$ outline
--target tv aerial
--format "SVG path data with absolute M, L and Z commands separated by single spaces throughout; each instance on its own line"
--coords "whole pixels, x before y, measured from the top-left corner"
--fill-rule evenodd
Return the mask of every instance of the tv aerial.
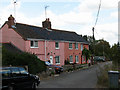
M 16 19 L 16 8 L 17 0 L 13 0 L 14 8 L 14 16 Z
M 50 7 L 46 5 L 45 8 L 45 18 L 47 18 L 47 8 Z

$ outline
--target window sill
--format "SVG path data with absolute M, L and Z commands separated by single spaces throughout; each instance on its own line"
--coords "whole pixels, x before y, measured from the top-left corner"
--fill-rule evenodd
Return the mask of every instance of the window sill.
M 71 65 L 73 62 L 70 62 Z
M 38 47 L 29 47 L 32 48 L 40 48 Z
M 56 63 L 56 65 L 60 65 L 60 63 Z
M 69 48 L 71 50 L 74 48 Z
M 57 49 L 61 49 L 59 48 L 54 48 Z

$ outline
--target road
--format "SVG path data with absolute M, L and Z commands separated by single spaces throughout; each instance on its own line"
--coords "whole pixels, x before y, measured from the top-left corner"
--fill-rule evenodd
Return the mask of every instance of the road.
M 92 66 L 88 69 L 75 71 L 73 72 L 67 73 L 63 73 L 61 74 L 57 77 L 52 78 L 48 80 L 45 80 L 41 81 L 40 86 L 39 84 L 38 88 L 95 88 L 97 83 L 97 77 L 96 70 L 100 69 L 97 67 L 102 66 L 102 68 L 105 64 L 109 64 L 112 62 L 103 62 L 105 63 L 101 63 L 97 65 Z

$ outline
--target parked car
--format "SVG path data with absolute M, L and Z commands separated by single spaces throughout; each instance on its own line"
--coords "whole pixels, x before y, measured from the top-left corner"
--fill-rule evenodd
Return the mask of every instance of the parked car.
M 0 68 L 0 74 L 2 74 L 2 90 L 7 90 L 5 89 L 10 90 L 16 90 L 20 89 L 21 90 L 26 88 L 27 89 L 31 89 L 35 90 L 36 88 L 40 83 L 40 78 L 36 75 L 29 74 L 26 70 L 25 72 L 25 69 L 21 67 L 4 67 Z
M 50 68 L 48 69 L 54 68 L 55 69 L 55 73 L 60 74 L 62 71 L 63 73 L 63 67 L 55 65 L 50 64 L 48 61 L 45 61 L 45 64 Z

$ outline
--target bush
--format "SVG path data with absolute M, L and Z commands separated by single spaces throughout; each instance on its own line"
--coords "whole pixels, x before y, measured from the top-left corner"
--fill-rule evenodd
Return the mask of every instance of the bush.
M 97 85 L 104 87 L 108 87 L 109 82 L 108 77 L 108 72 L 109 70 L 113 70 L 112 65 L 105 65 L 103 68 L 99 67 L 99 71 L 96 73 L 98 74 L 97 77 L 98 81 L 97 79 Z
M 28 69 L 29 73 L 34 74 L 36 74 L 46 70 L 46 67 L 44 61 L 41 61 L 41 60 L 37 58 L 38 57 L 34 55 L 26 52 L 16 53 L 12 53 L 8 51 L 3 47 L 2 52 L 2 65 L 5 66 L 11 66 L 9 65 L 16 66 L 23 66 L 27 65 L 28 67 Z
M 70 63 L 69 59 L 68 58 L 66 61 L 65 59 L 65 65 L 71 64 Z

